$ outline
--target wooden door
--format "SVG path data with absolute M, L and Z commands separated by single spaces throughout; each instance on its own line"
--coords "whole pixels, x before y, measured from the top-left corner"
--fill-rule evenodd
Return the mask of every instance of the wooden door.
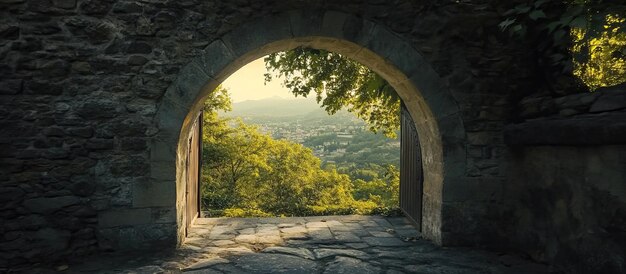
M 200 112 L 192 126 L 189 136 L 188 143 L 188 150 L 186 164 L 187 183 L 186 188 L 186 225 L 187 229 L 199 215 L 200 211 L 200 192 L 199 185 L 201 172 L 201 168 L 202 134 L 202 112 Z
M 423 178 L 421 154 L 418 136 L 413 119 L 403 103 L 401 107 L 401 141 L 400 170 L 400 208 L 404 213 L 417 227 L 419 232 L 421 230 L 422 204 L 422 189 Z

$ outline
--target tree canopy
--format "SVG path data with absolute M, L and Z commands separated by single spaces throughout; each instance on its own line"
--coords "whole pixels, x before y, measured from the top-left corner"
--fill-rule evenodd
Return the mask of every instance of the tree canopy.
M 264 59 L 267 69 L 273 73 L 265 73 L 266 82 L 271 81 L 276 77 L 282 78 L 284 86 L 290 89 L 293 95 L 307 97 L 315 94 L 317 101 L 329 114 L 333 114 L 343 108 L 354 113 L 369 125 L 369 129 L 375 132 L 383 132 L 386 136 L 394 137 L 399 126 L 399 112 L 400 100 L 396 92 L 388 82 L 370 69 L 337 53 L 311 48 L 299 47 L 292 50 L 270 54 Z
M 345 214 L 366 214 L 387 212 L 396 208 L 399 182 L 399 173 L 395 167 L 380 168 L 375 171 L 366 171 L 360 172 L 371 174 L 369 180 L 359 179 L 354 181 L 348 174 L 339 173 L 335 167 L 322 167 L 319 158 L 315 157 L 311 150 L 299 144 L 283 140 L 274 140 L 268 135 L 259 132 L 255 126 L 245 124 L 239 120 L 218 117 L 217 110 L 230 110 L 230 101 L 226 90 L 219 87 L 207 100 L 204 107 L 202 177 L 201 200 L 204 207 L 217 216 L 277 216 Z
M 548 74 L 546 80 L 559 79 L 559 75 L 568 74 L 577 76 L 591 91 L 601 87 L 616 85 L 626 81 L 626 16 L 626 4 L 619 0 L 578 0 L 558 1 L 534 0 L 516 6 L 505 13 L 506 19 L 500 23 L 500 27 L 521 40 L 530 43 L 537 52 L 537 61 L 540 67 Z M 563 82 L 556 81 L 553 89 L 563 89 Z

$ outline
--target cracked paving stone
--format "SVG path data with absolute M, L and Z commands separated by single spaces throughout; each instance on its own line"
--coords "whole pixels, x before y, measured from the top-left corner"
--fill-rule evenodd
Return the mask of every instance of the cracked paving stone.
M 404 270 L 410 273 L 431 274 L 439 274 L 443 273 L 458 274 L 468 274 L 472 273 L 480 274 L 485 273 L 490 273 L 489 271 L 485 270 L 482 271 L 478 269 L 470 268 L 465 268 L 453 266 L 431 265 L 408 265 L 404 267 Z
M 299 257 L 311 260 L 315 260 L 315 255 L 309 250 L 304 248 L 284 247 L 269 247 L 264 249 L 263 248 L 262 252 L 267 253 L 279 253 L 298 256 Z
M 311 238 L 306 234 L 304 233 L 290 233 L 288 234 L 283 234 L 282 237 L 283 239 L 288 240 L 307 240 Z
M 250 273 L 309 273 L 317 271 L 318 265 L 314 261 L 290 255 L 266 253 L 254 253 L 236 258 L 234 261 L 234 265 L 247 271 Z
M 367 259 L 371 257 L 366 253 L 362 251 L 358 250 L 350 249 L 337 249 L 321 248 L 319 249 L 315 249 L 314 252 L 317 259 L 323 259 L 328 257 L 337 256 L 341 256 L 339 255 L 353 257 L 361 259 Z
M 211 244 L 218 247 L 226 246 L 230 245 L 234 245 L 235 243 L 234 241 L 230 240 L 216 240 L 218 241 L 213 241 Z
M 406 246 L 410 244 L 394 237 L 363 237 L 362 239 L 363 241 L 371 246 L 375 246 L 392 247 Z
M 321 227 L 317 228 L 313 228 L 309 229 L 309 233 L 308 233 L 310 237 L 316 240 L 329 240 L 334 239 L 333 235 L 329 229 L 325 227 Z
M 179 273 L 183 268 L 185 274 L 222 273 L 354 273 L 450 273 L 537 274 L 550 273 L 549 267 L 508 255 L 497 254 L 474 249 L 442 248 L 424 240 L 403 241 L 404 235 L 418 235 L 417 231 L 400 219 L 390 219 L 394 233 L 390 233 L 382 217 L 364 216 L 323 216 L 325 217 L 250 219 L 237 218 L 205 220 L 206 225 L 194 225 L 185 243 L 173 253 L 143 253 L 131 256 L 119 256 L 120 262 L 111 262 L 112 258 L 103 257 L 101 266 L 69 267 L 71 273 Z M 252 239 L 265 239 L 263 243 Z M 307 227 L 307 222 L 317 223 Z M 379 226 L 365 226 L 375 223 Z M 203 232 L 209 235 L 199 237 Z
M 243 228 L 245 229 L 241 229 L 238 231 L 240 235 L 251 235 L 255 234 L 255 229 L 253 228 Z
M 334 261 L 330 262 L 323 273 L 334 274 L 350 274 L 357 273 L 361 274 L 372 273 L 380 273 L 380 268 L 373 266 L 366 262 L 357 259 L 346 257 L 337 257 Z
M 133 272 L 139 274 L 147 274 L 160 273 L 164 273 L 165 271 L 165 270 L 158 266 L 143 266 L 145 267 L 140 267 L 135 269 Z
M 327 228 L 328 226 L 329 225 L 325 222 L 308 222 L 310 223 L 306 223 L 306 227 L 309 228 Z
M 246 235 L 240 235 L 236 237 L 235 237 L 234 241 L 238 243 L 246 243 L 253 244 L 257 242 L 257 236 L 255 235 L 250 235 L 244 234 Z
M 240 246 L 240 247 L 221 248 L 218 248 L 223 252 L 233 254 L 240 254 L 255 253 L 249 248 Z
M 367 244 L 359 242 L 354 242 L 356 243 L 346 243 L 345 245 L 351 248 L 356 249 L 361 249 L 371 247 Z
M 348 232 L 338 232 L 334 233 L 334 236 L 337 241 L 346 242 L 359 242 L 362 240 L 358 236 L 352 233 Z
M 259 236 L 257 239 L 257 243 L 266 244 L 281 244 L 283 243 L 283 239 L 279 236 Z
M 284 228 L 280 229 L 281 232 L 286 233 L 305 233 L 309 231 L 303 226 L 296 226 L 292 227 Z
M 369 232 L 372 236 L 377 237 L 395 237 L 395 236 L 387 232 L 375 231 L 371 231 Z
M 194 270 L 202 269 L 210 267 L 219 264 L 225 264 L 230 262 L 229 260 L 219 257 L 215 257 L 203 260 L 202 260 L 191 265 L 183 269 L 182 271 L 186 272 Z

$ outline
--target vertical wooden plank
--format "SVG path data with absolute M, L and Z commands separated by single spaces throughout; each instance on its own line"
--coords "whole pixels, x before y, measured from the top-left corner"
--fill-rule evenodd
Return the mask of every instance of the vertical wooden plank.
M 418 137 L 414 122 L 404 104 L 402 104 L 401 111 L 401 146 L 400 169 L 400 208 L 404 213 L 417 227 L 420 232 L 421 230 L 422 196 L 423 170 L 422 172 L 421 154 Z
M 188 142 L 188 150 L 186 162 L 187 183 L 186 188 L 186 224 L 188 228 L 198 216 L 200 207 L 199 206 L 199 188 L 201 161 L 200 162 L 201 144 L 201 128 L 202 113 L 200 113 L 194 122 L 190 131 Z

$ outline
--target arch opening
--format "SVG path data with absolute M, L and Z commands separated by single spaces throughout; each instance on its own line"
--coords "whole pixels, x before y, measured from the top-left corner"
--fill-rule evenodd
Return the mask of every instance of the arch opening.
M 436 243 L 442 244 L 442 211 L 444 183 L 460 181 L 454 178 L 463 175 L 465 160 L 463 141 L 465 136 L 457 105 L 427 62 L 413 47 L 381 26 L 348 15 L 331 12 L 323 17 L 341 17 L 345 25 L 354 20 L 361 22 L 358 36 L 351 31 L 339 33 L 324 33 L 323 22 L 317 29 L 297 30 L 297 26 L 311 26 L 310 22 L 293 23 L 301 18 L 291 14 L 282 19 L 291 21 L 289 30 L 273 29 L 268 32 L 254 32 L 263 29 L 268 30 L 267 25 L 277 26 L 277 22 L 253 22 L 209 44 L 203 53 L 181 70 L 179 77 L 166 93 L 158 112 L 156 120 L 159 131 L 152 145 L 151 164 L 153 179 L 162 184 L 176 185 L 171 202 L 176 205 L 179 244 L 183 241 L 187 222 L 185 215 L 185 180 L 184 167 L 189 149 L 187 140 L 196 114 L 209 94 L 230 75 L 249 62 L 271 53 L 288 50 L 298 47 L 308 47 L 335 52 L 369 67 L 388 81 L 397 92 L 413 119 L 419 136 L 423 169 L 422 235 Z M 301 35 L 298 30 L 311 35 Z

